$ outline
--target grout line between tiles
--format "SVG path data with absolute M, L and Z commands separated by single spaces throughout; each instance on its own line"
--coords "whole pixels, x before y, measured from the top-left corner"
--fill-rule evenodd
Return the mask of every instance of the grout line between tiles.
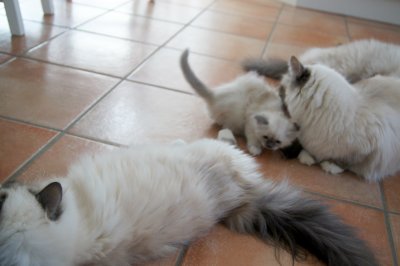
M 26 160 L 17 167 L 3 182 L 13 181 L 19 176 L 39 157 L 58 141 L 64 134 L 63 132 L 59 132 L 40 148 L 34 153 Z
M 262 58 L 263 58 L 264 54 L 265 54 L 270 42 L 271 42 L 272 37 L 275 32 L 277 26 L 282 13 L 286 5 L 285 4 L 281 4 L 283 5 L 281 6 L 278 14 L 273 24 L 270 34 L 268 35 L 264 46 L 259 57 Z
M 387 202 L 386 197 L 384 191 L 383 183 L 381 182 L 380 181 L 379 185 L 381 196 L 383 206 L 384 210 L 384 217 L 386 228 L 387 231 L 389 244 L 392 256 L 393 266 L 398 266 L 396 250 L 394 242 L 393 235 L 390 218 L 389 216 Z
M 349 39 L 349 41 L 352 41 L 352 37 L 351 36 L 349 27 L 348 23 L 347 16 L 344 16 L 345 26 L 347 34 L 347 36 Z
M 15 122 L 26 125 L 37 127 L 53 131 L 58 132 L 62 132 L 62 129 L 59 129 L 51 127 L 44 125 L 38 124 L 28 121 L 27 121 L 20 119 L 6 116 L 2 115 L 0 115 L 0 119 L 2 119 L 10 121 Z
M 377 211 L 384 212 L 383 207 L 381 208 L 374 206 L 369 205 L 355 201 L 332 196 L 325 194 L 321 194 L 317 192 L 308 190 L 306 189 L 301 189 L 305 192 L 304 193 L 316 196 L 327 199 L 332 200 L 338 201 L 344 203 L 351 204 L 360 207 L 362 207 L 375 210 Z
M 75 133 L 69 132 L 65 132 L 65 135 L 67 135 L 91 141 L 108 145 L 114 146 L 116 147 L 127 148 L 130 146 L 128 145 L 127 145 L 111 141 L 99 139 L 94 137 L 83 135 L 82 135 Z

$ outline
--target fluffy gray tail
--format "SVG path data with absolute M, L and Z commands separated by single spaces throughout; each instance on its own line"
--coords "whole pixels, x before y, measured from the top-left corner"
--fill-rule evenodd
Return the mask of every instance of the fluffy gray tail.
M 260 59 L 247 59 L 242 62 L 242 68 L 246 71 L 256 71 L 258 74 L 266 76 L 275 79 L 281 79 L 284 74 L 288 72 L 288 64 L 285 60 L 279 59 L 270 59 L 266 60 Z
M 198 94 L 208 102 L 210 102 L 213 98 L 214 97 L 213 93 L 205 84 L 201 82 L 193 72 L 190 67 L 188 61 L 189 51 L 187 48 L 182 54 L 180 59 L 180 63 L 182 71 L 186 80 L 193 88 Z
M 272 243 L 289 251 L 295 260 L 305 258 L 308 251 L 320 260 L 328 265 L 335 266 L 373 266 L 378 265 L 371 251 L 364 242 L 357 237 L 353 229 L 344 223 L 335 215 L 330 212 L 327 207 L 315 200 L 306 198 L 298 191 L 291 188 L 284 182 L 274 186 L 269 182 L 255 188 L 251 193 L 252 200 L 233 211 L 224 221 L 230 229 L 245 233 L 254 233 L 264 240 Z

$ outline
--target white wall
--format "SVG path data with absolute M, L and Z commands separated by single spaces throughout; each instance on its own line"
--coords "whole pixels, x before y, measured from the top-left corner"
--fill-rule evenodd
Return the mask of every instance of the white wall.
M 299 6 L 330 12 L 363 18 L 384 22 L 400 25 L 400 0 L 282 0 L 282 2 Z

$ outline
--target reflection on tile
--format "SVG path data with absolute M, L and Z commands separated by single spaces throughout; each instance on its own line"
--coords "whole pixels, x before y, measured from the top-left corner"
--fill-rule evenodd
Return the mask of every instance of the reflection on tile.
M 223 13 L 211 11 L 206 11 L 193 22 L 192 25 L 204 28 L 209 29 L 225 32 L 238 35 L 266 40 L 271 32 L 273 27 L 273 23 L 264 21 L 260 19 L 254 18 L 246 18 L 241 16 L 225 14 Z
M 176 5 L 166 2 L 161 1 L 153 4 L 148 1 L 134 1 L 122 6 L 117 9 L 119 11 L 153 18 L 163 20 L 181 23 L 187 23 L 200 13 L 201 9 L 191 7 L 182 5 Z
M 185 266 L 208 265 L 220 266 L 231 265 L 271 266 L 288 265 L 292 265 L 291 255 L 282 249 L 279 253 L 275 253 L 274 247 L 263 242 L 255 237 L 249 235 L 232 232 L 220 225 L 218 225 L 206 236 L 193 243 L 188 250 L 182 265 Z M 306 261 L 300 262 L 296 261 L 293 265 L 296 266 L 304 265 L 315 266 L 321 266 L 323 265 L 310 255 Z M 278 256 L 279 261 L 278 261 L 276 256 Z
M 400 44 L 400 33 L 398 29 L 391 29 L 380 27 L 373 27 L 369 25 L 361 24 L 350 22 L 348 22 L 348 25 L 350 36 L 353 40 L 372 38 L 387 42 L 395 43 Z
M 54 15 L 44 15 L 42 7 L 40 1 L 24 0 L 19 0 L 20 4 L 21 12 L 23 19 L 28 20 L 36 21 L 59 26 L 70 27 L 74 27 L 99 15 L 105 12 L 106 10 L 82 5 L 77 5 L 70 1 L 62 1 L 64 0 L 53 1 L 54 9 Z M 6 12 L 0 10 L 0 14 Z
M 395 248 L 397 256 L 397 261 L 400 261 L 400 215 L 396 215 L 392 214 L 393 215 L 390 215 L 391 222 L 392 234 L 395 246 Z
M 8 22 L 5 16 L 0 16 L 0 51 L 15 54 L 20 54 L 33 47 L 41 43 L 46 41 L 55 36 L 65 31 L 65 29 L 63 28 L 47 25 L 41 25 L 43 24 L 28 21 L 24 21 L 25 32 L 25 36 L 12 36 L 9 29 Z
M 56 176 L 63 176 L 67 175 L 69 167 L 82 156 L 88 154 L 92 154 L 117 149 L 117 147 L 87 140 L 69 135 L 64 135 L 52 146 L 47 150 L 28 167 L 17 179 L 29 182 L 40 179 L 44 179 Z
M 114 1 L 106 0 L 73 0 L 73 3 L 77 3 L 79 4 L 91 6 L 101 8 L 112 9 L 117 7 L 122 4 L 127 2 L 127 0 L 112 0 Z
M 265 151 L 263 155 L 257 158 L 257 161 L 261 164 L 261 168 L 265 176 L 277 180 L 287 179 L 293 184 L 310 191 L 315 192 L 333 197 L 344 199 L 380 208 L 382 208 L 382 204 L 380 196 L 379 184 L 370 184 L 350 173 L 346 173 L 339 175 L 331 175 L 326 173 L 318 166 L 308 166 L 300 164 L 297 159 L 289 160 L 282 159 L 279 153 L 273 152 Z
M 344 36 L 334 35 L 327 34 L 322 32 L 318 32 L 311 29 L 281 25 L 277 25 L 274 32 L 272 36 L 272 42 L 278 44 L 292 45 L 306 48 L 313 47 L 323 47 L 334 46 L 339 44 L 348 43 L 348 38 Z
M 344 221 L 350 225 L 357 228 L 357 232 L 360 237 L 365 240 L 372 249 L 380 265 L 392 265 L 392 259 L 384 217 L 384 215 L 382 211 L 357 206 L 352 204 L 342 203 L 330 200 L 328 202 L 334 212 L 341 216 Z
M 33 61 L 24 59 L 17 59 L 4 65 L 0 69 L 0 114 L 4 116 L 20 119 L 26 121 L 60 129 L 64 128 L 76 118 L 79 114 L 90 106 L 97 99 L 112 87 L 117 81 L 116 79 L 89 73 Z
M 117 12 L 111 12 L 83 25 L 79 29 L 108 35 L 123 38 L 155 44 L 163 44 L 183 27 L 179 24 L 160 21 Z
M 23 163 L 33 155 L 37 151 L 47 143 L 50 139 L 56 135 L 56 132 L 40 128 L 14 122 L 2 119 L 0 119 L 0 171 L 0 183 L 3 181 Z
M 193 90 L 183 77 L 179 64 L 179 58 L 182 52 L 175 50 L 165 48 L 158 51 L 155 55 L 129 77 L 128 79 L 156 85 L 194 93 Z M 233 64 L 232 62 L 199 55 L 191 53 L 189 61 L 194 71 L 202 81 L 210 87 L 214 87 L 223 83 L 229 82 L 242 72 L 238 64 Z
M 392 211 L 400 213 L 400 199 L 399 195 L 400 187 L 400 173 L 392 177 L 387 177 L 383 182 L 383 187 L 385 195 L 387 202 L 387 206 L 390 212 L 391 211 Z
M 122 77 L 126 75 L 131 71 L 149 55 L 157 47 L 124 40 L 107 37 L 94 34 L 76 31 L 72 31 L 53 40 L 47 44 L 35 50 L 28 53 L 28 57 L 36 58 L 47 61 L 102 73 Z
M 244 1 L 236 0 L 222 0 L 217 2 L 211 6 L 211 10 L 214 10 L 222 12 L 227 13 L 251 17 L 269 21 L 274 21 L 277 17 L 279 13 L 280 9 L 279 7 L 271 5 L 260 4 L 253 2 Z
M 259 56 L 264 46 L 264 41 L 256 39 L 229 34 L 205 30 L 192 27 L 188 27 L 168 43 L 167 46 L 172 48 L 183 49 L 190 48 L 192 51 L 222 58 L 229 60 L 241 60 L 246 57 L 251 56 Z
M 339 15 L 335 15 L 328 13 L 321 12 L 289 6 L 285 6 L 279 18 L 279 23 L 292 26 L 308 28 L 310 29 L 328 34 L 336 35 L 347 36 L 347 32 L 344 17 Z
M 214 0 L 159 0 L 156 2 L 166 2 L 172 4 L 176 4 L 189 6 L 199 8 L 204 8 L 211 4 Z
M 206 112 L 204 104 L 201 100 L 193 96 L 129 82 L 125 82 L 120 85 L 78 122 L 71 130 L 71 132 L 81 135 L 123 144 L 139 143 L 152 140 L 163 141 L 171 141 L 178 138 L 186 140 L 194 140 L 209 134 L 211 123 Z
M 12 56 L 5 54 L 1 54 L 0 52 L 0 64 L 1 64 L 12 58 Z

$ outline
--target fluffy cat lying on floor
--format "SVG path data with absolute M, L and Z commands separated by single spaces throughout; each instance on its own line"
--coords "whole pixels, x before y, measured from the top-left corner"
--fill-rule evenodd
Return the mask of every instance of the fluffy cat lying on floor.
M 213 90 L 210 89 L 199 80 L 192 71 L 188 63 L 188 49 L 181 55 L 181 68 L 186 79 L 196 92 L 200 96 L 204 99 L 207 104 L 211 118 L 218 124 L 233 131 L 237 135 L 244 135 L 246 138 L 248 151 L 253 155 L 257 155 L 261 153 L 263 147 L 268 149 L 275 150 L 287 147 L 293 143 L 297 136 L 298 130 L 297 125 L 291 122 L 288 116 L 282 109 L 282 103 L 276 90 L 272 88 L 265 82 L 263 78 L 254 73 L 250 73 L 240 76 L 232 82 L 223 85 Z
M 312 49 L 300 57 L 300 61 L 293 56 L 288 63 L 275 60 L 271 61 L 249 60 L 244 65 L 246 70 L 254 70 L 264 75 L 277 78 L 282 77 L 281 88 L 285 95 L 285 102 L 294 121 L 300 125 L 301 129 L 298 139 L 305 150 L 301 152 L 299 160 L 309 165 L 319 161 L 324 170 L 333 173 L 340 173 L 344 169 L 348 169 L 370 181 L 378 181 L 386 176 L 395 174 L 400 168 L 400 46 L 388 44 L 372 40 L 364 40 L 332 48 L 318 49 Z
M 301 193 L 284 182 L 275 184 L 264 179 L 258 171 L 254 160 L 233 146 L 220 141 L 203 139 L 190 144 L 180 143 L 165 145 L 143 145 L 83 158 L 71 167 L 65 178 L 56 178 L 28 185 L 17 183 L 7 183 L 0 187 L 0 265 L 37 266 L 61 266 L 80 265 L 84 263 L 125 266 L 170 254 L 186 243 L 204 234 L 219 221 L 231 229 L 243 233 L 257 234 L 260 238 L 286 248 L 296 258 L 303 257 L 305 249 L 327 264 L 332 266 L 361 265 L 377 265 L 373 255 L 364 242 L 358 239 L 351 228 L 342 222 L 317 201 L 304 197 Z M 220 138 L 229 139 L 224 133 Z

